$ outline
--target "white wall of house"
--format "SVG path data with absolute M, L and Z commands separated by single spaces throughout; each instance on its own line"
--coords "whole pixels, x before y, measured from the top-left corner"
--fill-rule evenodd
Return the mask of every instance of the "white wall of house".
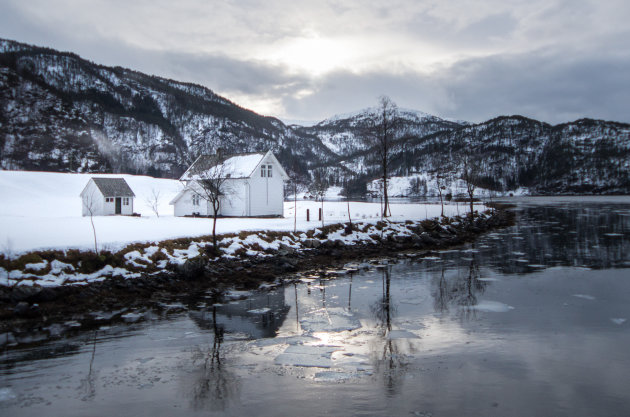
M 103 215 L 103 207 L 105 203 L 105 200 L 102 194 L 96 185 L 92 180 L 89 180 L 85 188 L 81 194 L 82 202 L 82 216 L 99 215 Z M 89 212 L 91 208 L 92 213 Z
M 241 217 L 248 216 L 247 193 L 248 192 L 247 185 L 247 179 L 227 179 L 224 184 L 224 187 L 226 196 L 221 199 L 219 214 L 223 216 L 230 216 Z
M 202 216 L 206 216 L 211 214 L 208 202 L 198 197 L 194 198 L 198 195 L 190 189 L 186 189 L 180 197 L 174 204 L 174 216 L 189 216 L 196 213 Z
M 250 206 L 249 208 L 250 216 L 283 216 L 284 189 L 283 181 L 280 175 L 279 166 L 274 159 L 267 156 L 262 161 L 249 179 Z M 271 178 L 267 175 L 263 178 L 261 170 L 261 165 L 272 165 L 272 171 Z

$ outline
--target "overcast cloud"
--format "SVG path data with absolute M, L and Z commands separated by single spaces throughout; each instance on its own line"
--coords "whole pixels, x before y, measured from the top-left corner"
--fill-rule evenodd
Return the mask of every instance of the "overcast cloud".
M 74 52 L 97 63 L 121 66 L 182 81 L 199 83 L 256 112 L 285 119 L 316 120 L 374 105 L 379 95 L 388 94 L 399 106 L 421 110 L 440 116 L 479 122 L 504 114 L 519 114 L 554 123 L 589 117 L 630 122 L 630 3 L 625 0 L 512 0 L 358 1 L 235 0 L 229 1 L 183 0 L 176 2 L 161 0 L 0 0 L 0 37 Z

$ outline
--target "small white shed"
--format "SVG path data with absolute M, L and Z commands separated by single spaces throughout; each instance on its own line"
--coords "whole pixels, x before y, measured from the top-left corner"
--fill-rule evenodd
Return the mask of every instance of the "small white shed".
M 288 180 L 288 175 L 271 151 L 265 153 L 252 153 L 232 155 L 221 158 L 211 155 L 200 155 L 179 180 L 184 183 L 184 187 L 170 203 L 174 208 L 174 216 L 209 216 L 213 214 L 211 204 L 204 199 L 198 182 L 204 177 L 198 174 L 211 169 L 224 175 L 224 185 L 225 195 L 220 201 L 219 215 L 233 217 L 262 217 L 283 216 L 284 202 L 284 181 Z M 216 161 L 223 161 L 217 165 Z
M 80 195 L 82 199 L 82 216 L 99 215 L 132 215 L 133 211 L 135 195 L 127 183 L 123 178 L 110 178 L 94 177 L 90 179 Z

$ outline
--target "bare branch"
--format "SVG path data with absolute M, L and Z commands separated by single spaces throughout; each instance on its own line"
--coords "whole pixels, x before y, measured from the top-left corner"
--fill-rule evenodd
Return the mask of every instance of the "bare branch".
M 159 211 L 158 213 L 160 198 L 160 190 L 158 190 L 154 188 L 152 188 L 151 193 L 151 195 L 147 196 L 145 200 L 146 202 L 152 210 L 156 215 L 159 219 Z

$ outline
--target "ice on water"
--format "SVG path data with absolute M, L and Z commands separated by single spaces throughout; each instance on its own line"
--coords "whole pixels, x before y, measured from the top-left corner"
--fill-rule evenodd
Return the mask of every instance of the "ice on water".
M 343 348 L 334 346 L 320 346 L 298 345 L 290 345 L 284 352 L 275 358 L 275 362 L 277 365 L 281 365 L 305 367 L 312 367 L 329 368 L 333 366 L 332 353 Z
M 590 295 L 584 294 L 573 294 L 573 297 L 585 299 L 590 300 L 595 300 L 595 297 Z
M 485 312 L 508 312 L 514 309 L 514 307 L 508 305 L 497 301 L 484 300 L 473 306 L 474 310 Z
M 309 333 L 324 332 L 339 332 L 357 329 L 361 327 L 361 322 L 350 313 L 344 309 L 339 307 L 334 307 L 330 308 L 324 308 L 314 311 L 307 316 L 301 319 L 300 323 L 303 330 Z

